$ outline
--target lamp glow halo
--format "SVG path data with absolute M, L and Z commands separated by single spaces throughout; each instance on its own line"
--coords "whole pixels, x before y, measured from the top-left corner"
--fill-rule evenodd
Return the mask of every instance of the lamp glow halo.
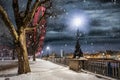
M 68 29 L 74 31 L 79 30 L 80 32 L 84 32 L 85 33 L 89 32 L 89 23 L 90 23 L 88 15 L 81 11 L 74 11 L 74 14 L 72 11 L 70 14 L 70 11 L 68 17 L 67 21 Z

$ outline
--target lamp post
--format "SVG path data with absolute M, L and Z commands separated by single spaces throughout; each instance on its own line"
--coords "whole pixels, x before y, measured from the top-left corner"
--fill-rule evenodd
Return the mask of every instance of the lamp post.
M 75 12 L 70 12 L 72 13 L 68 16 L 71 17 L 67 19 L 69 19 L 68 22 L 69 28 L 71 31 L 71 32 L 75 31 L 77 34 L 77 36 L 75 48 L 75 53 L 74 58 L 76 58 L 78 56 L 79 57 L 83 57 L 83 54 L 80 48 L 79 39 L 80 41 L 79 37 L 80 39 L 81 33 L 84 33 L 85 34 L 89 32 L 89 26 L 90 20 L 89 22 L 89 17 L 86 13 L 81 10 L 80 11 L 78 10 L 72 10 Z M 85 1 L 87 0 L 83 0 Z M 78 53 L 79 55 L 77 55 Z
M 80 47 L 80 42 L 79 44 L 80 36 L 81 36 L 79 28 L 82 28 L 83 26 L 84 19 L 83 21 L 82 19 L 84 18 L 76 17 L 73 19 L 73 26 L 75 26 L 77 30 L 76 33 L 77 33 L 76 36 L 76 43 L 75 47 L 74 58 L 78 58 L 83 57 L 83 55 L 82 51 Z

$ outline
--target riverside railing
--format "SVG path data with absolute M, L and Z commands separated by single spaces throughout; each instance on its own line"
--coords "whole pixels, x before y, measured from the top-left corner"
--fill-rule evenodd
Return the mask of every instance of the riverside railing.
M 113 78 L 120 79 L 120 61 L 114 60 L 107 60 L 103 59 L 105 60 L 97 59 L 90 59 L 83 61 L 83 65 L 82 63 L 83 67 L 82 66 L 83 70 L 84 70 L 98 74 L 100 74 L 104 76 L 112 77 Z M 49 61 L 59 64 L 61 64 L 69 66 L 69 61 L 73 59 L 59 58 L 53 58 L 48 60 L 51 60 Z
M 90 60 L 84 61 L 84 65 L 83 63 L 84 68 L 82 69 L 95 73 L 100 74 L 106 76 L 108 76 L 114 78 L 120 79 L 120 61 L 114 60 L 97 60 L 93 59 L 95 60 Z
M 48 60 L 51 60 L 49 61 L 56 63 L 66 65 L 68 66 L 69 64 L 69 59 L 63 58 L 52 58 Z

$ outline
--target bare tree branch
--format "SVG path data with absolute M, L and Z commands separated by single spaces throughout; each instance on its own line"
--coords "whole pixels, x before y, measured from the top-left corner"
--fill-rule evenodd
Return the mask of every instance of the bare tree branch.
M 23 22 L 24 22 L 24 26 L 26 26 L 27 27 L 30 23 L 32 20 L 36 10 L 40 2 L 40 0 L 36 0 L 36 1 L 33 6 L 32 11 L 28 14 L 27 15 L 24 19 Z
M 18 16 L 19 12 L 18 0 L 13 0 L 12 4 L 15 16 L 15 17 Z
M 48 2 L 50 2 L 50 0 L 43 0 L 45 1 L 41 1 L 39 5 L 44 4 Z
M 25 13 L 25 17 L 26 17 L 30 10 L 30 5 L 31 7 L 32 0 L 28 0 L 26 9 Z
M 26 27 L 25 29 L 26 31 L 30 31 L 38 27 L 38 25 L 37 25 L 30 27 Z
M 32 20 L 36 10 L 39 5 L 46 4 L 44 3 L 51 1 L 49 0 L 45 0 L 41 2 L 39 1 L 41 0 L 36 0 L 36 1 L 33 6 L 31 13 L 26 16 L 24 20 L 23 20 L 25 24 L 23 25 L 27 27 L 29 25 Z M 50 8 L 49 6 L 48 8 Z M 51 7 L 51 4 L 50 5 Z
M 39 18 L 39 19 L 36 25 L 35 26 L 27 27 L 26 26 L 25 30 L 29 31 L 34 29 L 35 28 L 39 27 L 40 23 L 41 20 L 47 16 L 51 16 L 53 14 L 51 13 L 47 13 L 47 10 L 45 10 L 45 12 L 43 16 Z M 49 6 L 48 4 L 46 9 L 50 9 L 51 5 L 52 7 L 51 1 Z M 45 1 L 41 3 L 44 4 L 42 3 L 46 4 L 44 3 L 51 0 L 45 0 Z M 39 6 L 41 4 L 40 2 Z
M 6 25 L 10 31 L 12 36 L 13 36 L 13 39 L 14 37 L 16 42 L 18 39 L 18 35 L 13 24 L 11 22 L 6 12 L 0 4 L 0 13 L 2 16 L 2 18 Z
M 40 23 L 40 21 L 45 17 L 45 13 L 38 21 L 37 23 L 39 23 L 34 26 L 28 27 L 25 28 L 25 30 L 29 31 L 34 29 L 35 28 L 39 27 Z
M 45 5 L 46 10 L 45 13 L 45 17 L 50 16 L 52 16 L 53 12 L 48 12 L 49 9 L 50 11 L 52 4 L 51 0 L 46 0 L 50 3 Z
M 21 22 L 19 18 L 20 18 L 19 9 L 18 0 L 13 0 L 12 5 L 14 13 L 14 15 L 16 23 L 17 26 L 21 26 L 17 24 L 20 22 Z

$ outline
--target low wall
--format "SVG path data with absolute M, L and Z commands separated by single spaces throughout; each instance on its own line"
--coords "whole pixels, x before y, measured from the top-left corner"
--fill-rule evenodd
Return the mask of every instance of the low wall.
M 73 59 L 69 60 L 69 67 L 70 69 L 78 72 L 79 71 L 81 71 L 81 69 L 84 69 L 84 61 L 86 60 L 76 59 Z

